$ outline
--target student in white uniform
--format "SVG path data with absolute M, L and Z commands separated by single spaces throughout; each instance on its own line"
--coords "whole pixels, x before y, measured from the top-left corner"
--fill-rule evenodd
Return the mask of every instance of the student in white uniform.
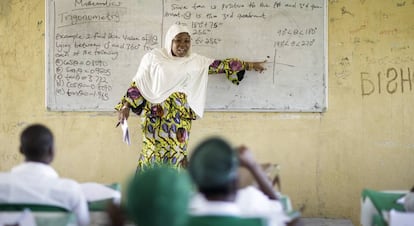
M 198 189 L 199 193 L 193 197 L 190 203 L 190 213 L 194 216 L 233 216 L 243 218 L 261 218 L 265 220 L 265 225 L 274 226 L 279 226 L 290 225 L 289 219 L 286 215 L 269 180 L 254 159 L 252 153 L 246 147 L 242 146 L 235 150 L 225 141 L 219 138 L 210 138 L 198 145 L 191 156 L 189 163 L 189 172 Z M 256 179 L 259 189 L 252 186 L 240 190 L 238 189 L 239 171 L 239 165 L 248 169 Z M 302 222 L 296 222 L 291 225 L 300 225 Z
M 55 170 L 49 165 L 53 160 L 55 152 L 53 134 L 47 127 L 39 124 L 35 124 L 27 127 L 22 133 L 20 139 L 20 153 L 24 155 L 25 161 L 22 163 L 12 168 L 10 172 L 6 172 L 0 173 L 0 203 L 14 203 L 50 205 L 62 207 L 75 213 L 79 225 L 88 225 L 90 221 L 87 202 L 79 184 L 73 180 L 60 178 Z

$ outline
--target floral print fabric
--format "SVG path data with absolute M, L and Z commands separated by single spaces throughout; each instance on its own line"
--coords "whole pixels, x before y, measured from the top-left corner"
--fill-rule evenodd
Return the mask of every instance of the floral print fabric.
M 190 107 L 187 101 L 186 94 L 177 92 L 173 94 L 163 102 L 158 104 L 151 103 L 145 100 L 140 93 L 134 81 L 127 91 L 126 95 L 122 97 L 121 101 L 115 106 L 115 110 L 120 110 L 124 103 L 128 102 L 132 111 L 138 115 L 142 115 L 141 125 L 143 140 L 143 147 L 138 162 L 138 168 L 142 168 L 153 164 L 164 163 L 170 164 L 178 168 L 187 166 L 187 150 L 192 121 L 196 119 L 196 115 Z M 237 59 L 227 59 L 225 60 L 216 60 L 209 66 L 209 74 L 225 73 L 227 77 L 232 83 L 237 84 L 243 79 L 246 63 Z

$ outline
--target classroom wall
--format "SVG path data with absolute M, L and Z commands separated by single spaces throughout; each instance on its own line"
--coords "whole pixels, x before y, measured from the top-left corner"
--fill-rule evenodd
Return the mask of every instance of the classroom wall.
M 329 0 L 328 20 L 329 38 L 328 110 L 324 113 L 254 113 L 208 112 L 203 119 L 194 122 L 190 143 L 190 148 L 209 135 L 221 135 L 231 140 L 234 145 L 245 144 L 251 147 L 260 162 L 270 161 L 281 165 L 282 191 L 290 196 L 295 208 L 304 207 L 304 217 L 351 218 L 355 226 L 359 224 L 360 193 L 363 188 L 384 189 L 408 189 L 414 185 L 414 141 L 413 137 L 414 93 L 414 22 L 412 15 L 414 8 L 414 0 Z M 116 113 L 76 112 L 48 112 L 45 107 L 45 0 L 0 0 L 0 171 L 8 170 L 23 160 L 18 152 L 19 135 L 23 128 L 32 123 L 44 123 L 52 129 L 56 137 L 57 156 L 53 164 L 61 176 L 73 178 L 81 182 L 94 181 L 105 183 L 117 181 L 124 183 L 135 167 L 141 138 L 138 117 L 131 117 L 132 146 L 122 144 L 120 128 L 115 129 Z

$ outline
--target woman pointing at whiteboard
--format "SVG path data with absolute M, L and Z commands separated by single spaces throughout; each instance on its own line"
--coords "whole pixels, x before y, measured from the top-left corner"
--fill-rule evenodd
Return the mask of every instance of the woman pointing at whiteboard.
M 177 167 L 187 167 L 187 150 L 192 121 L 203 116 L 206 97 L 208 74 L 225 74 L 232 83 L 238 85 L 244 76 L 245 70 L 253 70 L 261 72 L 265 69 L 262 62 L 247 62 L 237 59 L 214 60 L 191 52 L 191 38 L 188 28 L 174 23 L 166 33 L 164 48 L 153 50 L 144 55 L 130 87 L 115 108 L 118 112 L 118 118 L 121 123 L 129 117 L 130 109 L 137 115 L 142 115 L 143 148 L 138 161 L 138 169 L 158 163 L 164 163 L 171 164 Z

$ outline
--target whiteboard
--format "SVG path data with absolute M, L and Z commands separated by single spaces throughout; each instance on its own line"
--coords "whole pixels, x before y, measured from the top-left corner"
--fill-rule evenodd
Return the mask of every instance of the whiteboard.
M 206 104 L 206 111 L 263 111 L 286 112 L 324 112 L 327 107 L 327 0 L 213 0 L 209 1 L 195 0 L 46 0 L 46 107 L 52 111 L 111 111 L 124 94 L 137 70 L 141 57 L 148 51 L 163 46 L 164 35 L 171 24 L 176 23 L 187 25 L 191 31 L 193 51 L 215 59 L 236 58 L 248 61 L 261 61 L 266 60 L 264 73 L 247 71 L 243 81 L 237 86 L 228 81 L 224 74 L 209 75 L 209 79 Z

